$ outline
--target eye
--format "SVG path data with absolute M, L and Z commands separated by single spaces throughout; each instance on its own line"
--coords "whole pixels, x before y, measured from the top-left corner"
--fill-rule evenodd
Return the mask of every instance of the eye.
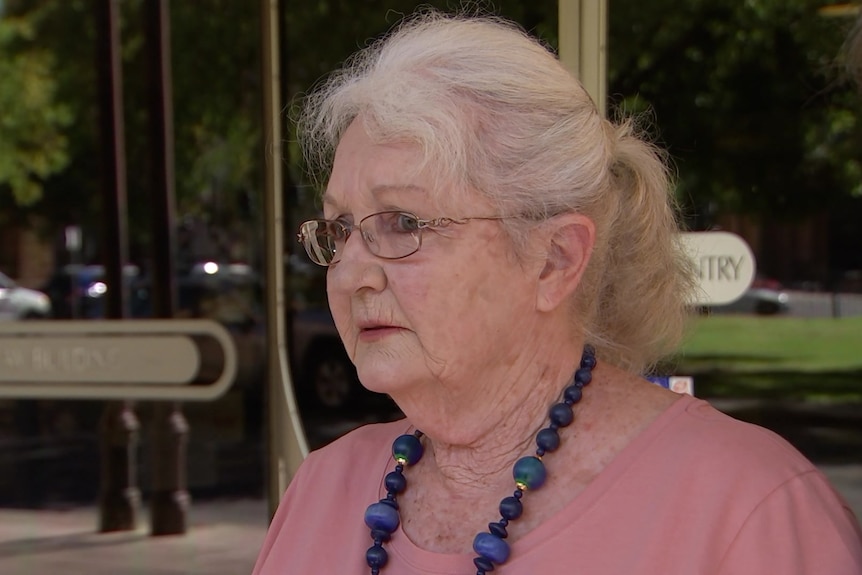
M 393 218 L 391 228 L 393 231 L 405 233 L 416 233 L 419 229 L 419 220 L 415 215 L 408 213 L 401 212 L 393 214 Z
M 317 231 L 317 235 L 324 235 L 336 241 L 344 241 L 349 236 L 352 226 L 350 223 L 342 218 L 332 220 L 321 220 L 325 222 L 325 226 Z

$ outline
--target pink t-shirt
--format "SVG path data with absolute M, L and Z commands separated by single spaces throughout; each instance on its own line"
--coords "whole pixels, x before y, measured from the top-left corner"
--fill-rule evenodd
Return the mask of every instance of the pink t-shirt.
M 803 575 L 862 575 L 862 535 L 854 514 L 813 465 L 773 432 L 729 418 L 703 401 L 685 395 L 628 445 L 576 498 L 541 525 L 513 543 L 510 560 L 493 572 L 502 574 L 574 573 L 588 575 Z M 292 481 L 275 516 L 254 569 L 254 575 L 369 574 L 364 551 L 373 544 L 363 518 L 366 507 L 386 495 L 381 481 L 394 465 L 390 453 L 392 440 L 409 428 L 406 421 L 361 427 L 308 457 Z M 399 528 L 385 547 L 390 557 L 381 574 L 475 575 L 471 554 L 438 554 L 415 547 Z M 488 521 L 496 520 L 495 510 L 489 510 Z

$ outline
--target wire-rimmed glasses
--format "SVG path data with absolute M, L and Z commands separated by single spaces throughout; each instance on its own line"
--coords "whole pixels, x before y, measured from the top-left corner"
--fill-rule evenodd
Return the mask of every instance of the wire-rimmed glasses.
M 329 266 L 338 262 L 350 234 L 357 228 L 371 253 L 381 258 L 394 260 L 407 257 L 417 252 L 421 248 L 423 231 L 444 228 L 453 224 L 465 224 L 472 220 L 498 220 L 505 219 L 509 216 L 497 216 L 456 218 L 442 217 L 424 220 L 409 212 L 401 211 L 383 211 L 366 216 L 356 224 L 343 220 L 312 219 L 302 223 L 296 238 L 304 247 L 310 259 L 315 263 L 322 266 Z

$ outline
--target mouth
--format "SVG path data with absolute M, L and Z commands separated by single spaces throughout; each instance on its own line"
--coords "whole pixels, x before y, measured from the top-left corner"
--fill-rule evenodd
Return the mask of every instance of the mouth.
M 368 332 L 372 332 L 396 328 L 396 326 L 386 324 L 368 323 L 363 323 L 358 325 L 360 333 Z
M 372 322 L 361 322 L 358 324 L 359 336 L 363 338 L 372 338 L 376 336 L 381 336 L 392 333 L 401 329 L 403 329 L 396 325 Z

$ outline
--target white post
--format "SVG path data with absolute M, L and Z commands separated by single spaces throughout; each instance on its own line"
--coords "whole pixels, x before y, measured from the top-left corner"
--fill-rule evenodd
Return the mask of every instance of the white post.
M 606 50 L 608 22 L 607 18 L 608 12 L 607 0 L 559 0 L 559 57 L 565 67 L 578 77 L 602 114 L 606 114 Z
M 261 24 L 263 71 L 263 106 L 265 181 L 266 283 L 268 366 L 267 372 L 268 454 L 267 493 L 270 515 L 274 512 L 287 485 L 308 452 L 308 448 L 293 391 L 286 354 L 286 339 L 284 315 L 286 308 L 284 300 L 286 293 L 284 278 L 282 148 L 280 86 L 278 0 L 261 0 Z

